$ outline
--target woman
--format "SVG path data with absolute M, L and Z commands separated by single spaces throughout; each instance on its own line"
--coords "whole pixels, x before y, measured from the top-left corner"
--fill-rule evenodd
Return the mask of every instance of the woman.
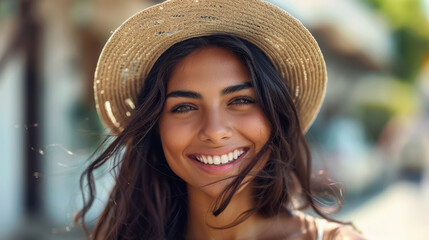
M 87 181 L 90 195 L 76 220 L 82 223 L 95 198 L 93 171 L 112 161 L 116 182 L 91 237 L 95 239 L 344 239 L 362 239 L 355 231 L 338 223 L 313 218 L 297 210 L 310 205 L 324 219 L 332 220 L 323 214 L 322 209 L 316 202 L 316 194 L 310 186 L 311 157 L 304 135 L 319 110 L 325 90 L 326 76 L 324 61 L 317 44 L 305 28 L 296 20 L 279 8 L 259 0 L 217 1 L 189 0 L 172 0 L 142 11 L 125 22 L 111 37 L 101 54 L 95 77 L 95 92 L 98 111 L 104 123 L 117 136 L 102 154 L 83 172 L 81 184 Z

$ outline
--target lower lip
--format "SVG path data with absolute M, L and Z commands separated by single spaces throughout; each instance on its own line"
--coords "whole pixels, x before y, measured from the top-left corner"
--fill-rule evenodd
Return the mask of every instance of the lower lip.
M 246 151 L 237 159 L 229 163 L 221 165 L 207 164 L 205 164 L 195 159 L 191 158 L 190 159 L 200 168 L 206 172 L 212 174 L 221 174 L 229 171 L 234 168 L 235 168 L 235 166 L 239 165 L 241 161 L 247 154 L 248 150 L 244 150 Z

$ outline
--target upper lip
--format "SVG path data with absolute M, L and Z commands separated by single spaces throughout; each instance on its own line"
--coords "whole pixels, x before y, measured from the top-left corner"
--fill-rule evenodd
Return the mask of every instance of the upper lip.
M 216 151 L 209 151 L 196 153 L 188 154 L 188 156 L 192 157 L 199 156 L 203 156 L 201 155 L 208 156 L 220 156 L 226 154 L 227 154 L 236 150 L 241 150 L 246 151 L 250 148 L 246 147 L 237 147 L 235 148 L 231 148 L 230 150 Z

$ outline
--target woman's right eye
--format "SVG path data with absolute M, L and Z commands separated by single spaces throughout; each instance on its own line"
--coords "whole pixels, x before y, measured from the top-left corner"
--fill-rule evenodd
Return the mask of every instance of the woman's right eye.
M 197 109 L 193 106 L 188 104 L 181 104 L 176 106 L 171 109 L 171 113 L 186 113 L 190 111 L 196 110 Z

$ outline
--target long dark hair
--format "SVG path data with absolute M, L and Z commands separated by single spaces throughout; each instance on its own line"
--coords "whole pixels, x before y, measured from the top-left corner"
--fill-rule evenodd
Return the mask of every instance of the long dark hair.
M 255 45 L 238 37 L 227 35 L 215 35 L 192 38 L 175 44 L 162 54 L 154 65 L 147 77 L 138 99 L 138 105 L 129 123 L 104 151 L 101 155 L 91 162 L 81 177 L 81 187 L 83 194 L 84 205 L 74 221 L 85 226 L 85 216 L 94 202 L 96 194 L 94 171 L 108 162 L 113 162 L 112 169 L 116 181 L 105 208 L 98 220 L 91 238 L 98 239 L 184 239 L 187 219 L 187 196 L 186 183 L 173 172 L 168 165 L 162 150 L 157 124 L 161 114 L 165 100 L 166 88 L 171 73 L 177 63 L 196 49 L 212 46 L 224 48 L 237 56 L 248 69 L 256 94 L 257 101 L 271 125 L 271 136 L 260 152 L 234 179 L 223 191 L 217 199 L 212 213 L 217 216 L 227 207 L 234 193 L 238 190 L 261 156 L 268 151 L 270 156 L 265 166 L 252 180 L 255 206 L 242 214 L 232 223 L 224 228 L 237 225 L 253 214 L 257 213 L 268 218 L 298 208 L 291 200 L 300 199 L 300 207 L 311 207 L 314 211 L 325 218 L 332 220 L 323 213 L 321 205 L 317 204 L 315 194 L 310 184 L 312 163 L 310 151 L 300 125 L 294 103 L 286 83 L 280 76 L 267 56 Z M 340 203 L 339 198 L 334 199 Z

